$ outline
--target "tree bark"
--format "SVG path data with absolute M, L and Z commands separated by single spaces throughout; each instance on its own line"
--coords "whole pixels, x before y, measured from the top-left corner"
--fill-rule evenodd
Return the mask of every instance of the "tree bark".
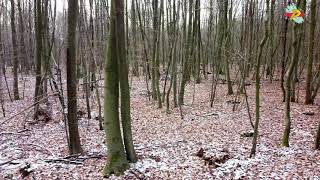
M 230 53 L 230 49 L 232 40 L 231 39 L 231 31 L 230 29 L 231 23 L 228 22 L 231 22 L 232 17 L 229 16 L 229 21 L 228 18 L 228 0 L 225 0 L 224 3 L 224 11 L 223 9 L 224 17 L 224 29 L 223 27 L 224 33 L 224 37 L 225 41 L 224 44 L 223 48 L 224 46 L 223 52 L 224 50 L 224 57 L 225 65 L 224 63 L 226 77 L 228 90 L 228 95 L 232 95 L 233 93 L 232 85 L 230 75 L 229 61 Z M 231 12 L 230 14 L 232 14 Z
M 36 38 L 35 36 L 36 42 L 36 77 L 35 88 L 34 103 L 38 102 L 41 98 L 42 91 L 41 74 L 42 54 L 43 47 L 42 40 L 42 35 L 43 30 L 42 21 L 42 1 L 40 0 L 36 0 L 35 11 L 35 32 Z M 36 104 L 34 108 L 34 119 L 37 119 L 39 104 Z
M 313 65 L 314 53 L 315 35 L 316 22 L 317 8 L 317 4 L 316 0 L 312 0 L 311 3 L 311 19 L 309 37 L 308 58 L 307 72 L 306 89 L 305 104 L 313 104 L 314 100 L 313 98 L 312 100 L 312 76 L 313 70 L 312 72 Z
M 153 39 L 152 46 L 153 50 L 152 55 L 152 66 L 151 70 L 152 82 L 152 96 L 154 100 L 157 100 L 158 96 L 157 95 L 157 84 L 156 79 L 157 67 L 156 61 L 158 50 L 157 52 L 158 38 L 158 32 L 159 16 L 158 10 L 159 12 L 158 5 L 158 0 L 154 0 L 152 1 L 153 15 Z
M 78 0 L 69 0 L 68 5 L 68 28 L 67 41 L 68 39 L 67 48 L 67 82 L 68 114 L 67 116 L 68 120 L 68 125 L 70 142 L 69 147 L 69 154 L 77 154 L 82 152 L 79 134 L 78 130 L 77 107 L 77 76 L 76 71 L 77 73 L 76 60 L 76 31 L 78 12 Z
M 26 55 L 25 39 L 24 38 L 25 29 L 24 24 L 22 10 L 21 6 L 21 2 L 19 1 L 17 1 L 18 8 L 19 14 L 19 25 L 20 41 L 21 45 L 20 49 L 21 55 L 21 63 L 23 66 L 23 71 L 24 69 L 27 74 L 28 68 L 27 70 L 28 59 Z
M 20 99 L 19 95 L 18 80 L 18 73 L 19 57 L 17 41 L 16 36 L 17 36 L 16 32 L 15 19 L 15 4 L 14 0 L 10 0 L 11 4 L 11 25 L 12 37 L 13 55 L 13 73 L 14 79 L 13 86 L 14 100 L 18 100 Z
M 119 118 L 119 72 L 123 72 L 123 67 L 119 68 L 120 64 L 124 62 L 125 54 L 125 46 L 124 21 L 124 17 L 123 10 L 124 12 L 123 0 L 112 0 L 111 7 L 111 16 L 110 33 L 108 45 L 108 53 L 105 65 L 105 89 L 104 110 L 105 134 L 106 132 L 108 157 L 106 166 L 104 167 L 103 174 L 105 176 L 112 174 L 119 175 L 123 173 L 129 166 L 126 157 L 125 151 L 121 134 Z M 124 117 L 122 117 L 125 122 L 124 126 L 130 125 L 130 116 L 126 116 L 128 112 L 128 104 L 121 109 L 122 110 Z M 128 90 L 128 84 L 122 81 L 121 86 L 121 91 L 124 92 Z M 125 103 L 130 103 L 128 96 L 123 97 L 121 102 Z M 125 150 L 131 150 L 129 148 Z
M 292 31 L 293 38 L 292 45 L 291 61 L 285 74 L 286 79 L 285 82 L 285 126 L 284 133 L 282 139 L 282 145 L 286 147 L 289 147 L 289 138 L 291 126 L 290 108 L 290 104 L 292 95 L 292 88 L 296 88 L 292 85 L 294 70 L 296 67 L 298 61 L 299 49 L 299 43 L 300 39 L 299 35 L 301 35 L 301 26 L 303 25 L 295 24 L 294 23 L 294 27 Z M 302 10 L 305 5 L 305 0 L 301 0 L 303 2 L 299 1 L 299 6 Z
M 117 28 L 116 34 L 117 55 L 119 71 L 120 90 L 121 94 L 121 117 L 123 132 L 123 136 L 124 142 L 127 158 L 130 162 L 137 162 L 137 157 L 134 149 L 133 142 L 131 126 L 130 100 L 129 84 L 128 77 L 128 66 L 127 59 L 125 51 L 125 41 L 124 36 L 125 32 L 124 25 L 124 14 L 122 13 L 123 5 L 121 2 L 118 2 L 116 8 L 117 13 L 116 16 L 116 30 Z
M 320 149 L 320 123 L 319 121 L 317 133 L 315 141 L 315 147 L 316 151 L 318 149 Z
M 256 100 L 256 117 L 254 129 L 254 133 L 252 143 L 252 147 L 250 155 L 250 157 L 253 157 L 255 155 L 256 151 L 257 142 L 258 136 L 258 130 L 260 118 L 260 69 L 262 57 L 262 53 L 264 46 L 266 43 L 268 39 L 269 33 L 269 29 L 268 25 L 269 21 L 269 0 L 266 0 L 266 17 L 267 15 L 265 22 L 265 32 L 264 37 L 261 41 L 258 50 L 258 54 L 256 68 L 256 73 L 255 71 L 256 79 L 256 92 L 255 96 Z
M 185 58 L 183 63 L 182 80 L 181 78 L 180 90 L 178 99 L 178 103 L 179 105 L 183 105 L 184 104 L 184 100 L 185 88 L 187 82 L 190 78 L 190 64 L 192 59 L 194 42 L 194 34 L 192 30 L 193 28 L 193 20 L 193 0 L 190 0 L 189 3 L 189 19 L 187 40 L 185 50 Z
M 2 39 L 2 35 L 1 33 L 3 32 L 0 32 L 0 100 L 1 106 L 3 117 L 7 116 L 6 115 L 5 110 L 5 102 L 3 97 L 4 93 L 3 95 L 2 77 L 4 69 L 4 63 L 3 52 Z M 2 14 L 0 11 L 0 20 L 2 15 Z

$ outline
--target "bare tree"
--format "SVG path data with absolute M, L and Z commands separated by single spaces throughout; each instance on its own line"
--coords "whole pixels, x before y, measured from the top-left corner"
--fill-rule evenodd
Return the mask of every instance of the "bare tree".
M 69 154 L 77 154 L 82 152 L 79 134 L 78 130 L 77 107 L 77 96 L 76 65 L 76 31 L 78 12 L 78 0 L 69 0 L 68 5 L 68 32 L 67 37 L 68 41 L 67 48 L 67 82 L 68 112 L 68 116 L 67 114 L 68 122 L 69 142 Z
M 10 0 L 11 4 L 11 25 L 12 37 L 13 55 L 13 74 L 14 78 L 13 87 L 14 98 L 15 100 L 19 100 L 20 99 L 19 95 L 18 80 L 18 75 L 19 57 L 19 52 L 17 42 L 17 36 L 15 23 L 15 4 L 14 0 Z

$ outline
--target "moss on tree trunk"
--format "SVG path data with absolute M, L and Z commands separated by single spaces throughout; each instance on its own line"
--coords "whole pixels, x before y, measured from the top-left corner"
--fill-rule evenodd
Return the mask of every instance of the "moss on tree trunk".
M 122 65 L 126 63 L 125 58 L 124 24 L 123 9 L 123 0 L 112 0 L 111 9 L 111 19 L 110 34 L 107 57 L 105 65 L 105 85 L 104 114 L 105 130 L 107 141 L 107 151 L 108 155 L 106 164 L 103 171 L 103 175 L 107 176 L 111 174 L 119 175 L 123 173 L 129 166 L 127 161 L 120 128 L 119 115 L 119 72 L 124 73 L 129 70 L 125 67 L 120 67 L 120 63 Z M 122 96 L 122 109 L 121 107 L 124 129 L 125 143 L 133 148 L 132 141 L 128 135 L 129 131 L 128 126 L 131 127 L 130 119 L 129 92 L 127 77 L 121 74 L 121 92 L 126 92 Z M 134 157 L 130 156 L 129 152 L 129 156 L 135 161 Z M 126 150 L 130 150 L 129 146 Z

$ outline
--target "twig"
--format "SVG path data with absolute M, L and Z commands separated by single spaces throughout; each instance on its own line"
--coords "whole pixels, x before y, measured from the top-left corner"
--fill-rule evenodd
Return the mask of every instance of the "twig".
M 90 159 L 99 159 L 105 157 L 105 155 L 99 154 L 97 155 L 93 155 L 81 156 L 77 158 L 80 159 L 85 160 Z
M 202 117 L 215 116 L 219 116 L 219 114 L 215 113 L 208 113 L 203 115 L 202 116 Z
M 59 158 L 61 159 L 65 159 L 76 158 L 80 156 L 82 154 L 79 153 L 77 154 L 75 154 L 63 157 L 64 158 Z
M 88 159 L 99 159 L 105 157 L 104 155 L 91 155 L 81 156 L 81 154 L 75 154 L 77 155 L 72 155 L 60 158 L 53 159 L 49 159 L 45 160 L 45 162 L 50 163 L 61 163 L 59 162 L 63 163 L 78 164 L 83 164 L 84 161 Z
M 21 133 L 28 131 L 30 130 L 26 129 L 23 129 L 23 130 L 16 132 L 4 132 L 0 133 L 0 137 L 2 135 L 23 135 Z
M 13 162 L 17 159 L 12 159 L 7 161 L 6 161 L 2 163 L 0 163 L 0 166 L 7 165 L 5 164 L 10 164 L 14 165 L 21 164 L 18 162 Z
M 77 164 L 78 165 L 83 164 L 83 162 L 71 160 L 63 159 L 52 159 L 48 160 L 45 160 L 45 162 L 50 163 L 62 163 L 73 164 Z
M 2 163 L 0 163 L 0 167 L 1 166 L 11 163 L 14 159 L 13 159 L 6 161 Z

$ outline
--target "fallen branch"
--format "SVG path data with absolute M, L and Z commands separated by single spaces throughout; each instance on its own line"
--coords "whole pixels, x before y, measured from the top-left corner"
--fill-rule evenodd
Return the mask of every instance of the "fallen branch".
M 2 163 L 0 163 L 0 167 L 1 166 L 8 164 L 14 164 L 15 165 L 20 163 L 18 163 L 12 162 L 16 159 L 12 159 L 7 161 L 6 161 Z
M 57 95 L 59 93 L 56 93 L 49 95 L 43 98 L 31 105 L 19 112 L 7 119 L 6 119 L 0 123 L 0 125 L 2 125 L 6 122 L 10 120 L 23 113 L 29 109 L 42 102 L 43 101 L 45 101 L 49 97 Z
M 105 157 L 105 155 L 89 155 L 85 156 L 80 156 L 76 158 L 82 160 L 84 160 L 82 161 L 89 159 L 99 159 Z
M 71 160 L 65 159 L 48 159 L 50 160 L 45 160 L 45 162 L 50 163 L 62 163 L 73 164 L 77 164 L 78 165 L 83 164 L 83 162 Z
M 309 112 L 303 112 L 302 114 L 309 116 L 314 116 L 316 114 L 313 112 L 307 111 Z
M 75 154 L 77 155 L 72 155 L 64 157 L 52 159 L 43 160 L 48 163 L 61 163 L 74 164 L 79 165 L 83 164 L 84 161 L 88 159 L 99 159 L 105 157 L 105 155 L 93 155 L 95 154 L 91 155 L 81 156 L 81 154 Z
M 202 117 L 215 116 L 219 116 L 219 114 L 215 113 L 208 113 L 203 115 L 202 116 Z
M 28 129 L 24 129 L 22 130 L 21 130 L 17 132 L 4 132 L 0 133 L 0 137 L 2 135 L 24 135 L 20 133 L 22 133 L 30 130 Z

